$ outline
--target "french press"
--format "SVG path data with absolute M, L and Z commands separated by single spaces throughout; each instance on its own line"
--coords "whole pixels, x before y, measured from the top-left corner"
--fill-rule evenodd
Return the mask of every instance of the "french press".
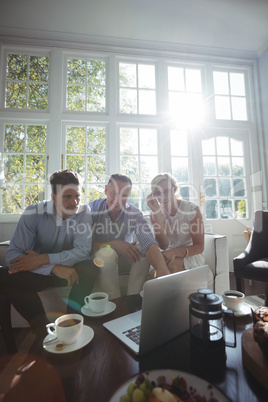
M 191 342 L 191 354 L 194 358 L 194 361 L 197 362 L 215 367 L 213 363 L 217 365 L 224 365 L 226 360 L 225 346 L 236 347 L 236 337 L 235 318 L 233 312 L 229 310 L 228 313 L 232 316 L 233 326 L 234 341 L 231 343 L 225 341 L 225 315 L 222 306 L 223 299 L 219 296 L 213 293 L 213 291 L 209 289 L 200 289 L 195 293 L 191 294 L 189 297 L 190 302 L 189 309 L 190 332 Z

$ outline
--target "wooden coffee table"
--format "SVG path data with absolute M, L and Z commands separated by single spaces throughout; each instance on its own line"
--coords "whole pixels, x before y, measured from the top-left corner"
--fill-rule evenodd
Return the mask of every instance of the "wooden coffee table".
M 36 355 L 45 360 L 54 368 L 59 375 L 66 395 L 66 401 L 73 402 L 108 402 L 117 389 L 131 377 L 147 370 L 168 369 L 183 371 L 198 375 L 220 389 L 231 401 L 240 402 L 254 402 L 267 401 L 268 390 L 258 383 L 243 365 L 241 354 L 241 337 L 244 330 L 252 326 L 251 315 L 236 317 L 237 335 L 237 348 L 226 348 L 227 357 L 226 366 L 223 370 L 212 370 L 212 374 L 204 371 L 199 372 L 191 364 L 190 341 L 190 333 L 186 333 L 141 357 L 136 357 L 118 340 L 103 327 L 103 323 L 107 321 L 140 309 L 142 300 L 139 295 L 122 297 L 112 301 L 116 304 L 116 309 L 107 316 L 99 317 L 90 317 L 84 316 L 86 325 L 90 326 L 94 331 L 94 338 L 89 344 L 77 351 L 60 355 L 47 352 L 41 347 L 34 347 L 31 351 L 31 356 Z M 227 332 L 229 331 L 227 320 Z

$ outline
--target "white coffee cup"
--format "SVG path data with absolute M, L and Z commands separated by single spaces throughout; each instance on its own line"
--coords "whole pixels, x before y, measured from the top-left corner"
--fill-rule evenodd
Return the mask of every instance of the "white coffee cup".
M 63 315 L 56 319 L 55 323 L 51 323 L 46 325 L 47 330 L 48 334 L 56 336 L 62 343 L 67 344 L 72 344 L 78 339 L 82 332 L 84 319 L 82 315 L 76 314 L 67 314 Z
M 222 291 L 222 296 L 224 303 L 228 309 L 232 309 L 230 310 L 236 311 L 240 310 L 244 302 L 245 296 L 242 292 L 234 290 L 227 290 L 223 292 Z
M 106 306 L 108 302 L 108 294 L 104 292 L 95 292 L 85 297 L 84 300 L 86 308 L 88 308 L 93 311 L 93 312 L 98 313 L 104 312 Z

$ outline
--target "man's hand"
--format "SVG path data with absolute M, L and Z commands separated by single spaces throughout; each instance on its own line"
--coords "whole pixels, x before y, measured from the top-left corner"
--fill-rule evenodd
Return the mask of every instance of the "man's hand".
M 135 243 L 129 243 L 124 241 L 118 240 L 116 240 L 111 242 L 111 246 L 118 254 L 123 255 L 130 259 L 133 263 L 139 262 L 141 257 L 142 257 L 140 253 L 140 252 L 135 245 L 137 244 Z
M 9 262 L 11 266 L 8 272 L 12 274 L 23 271 L 31 271 L 40 266 L 45 264 L 49 264 L 49 259 L 47 254 L 39 254 L 36 252 L 32 250 L 26 250 L 24 255 L 21 256 L 13 259 Z
M 75 283 L 79 284 L 79 277 L 75 269 L 70 267 L 67 267 L 59 265 L 54 265 L 51 271 L 51 272 L 58 277 L 64 279 L 66 279 L 68 283 L 68 287 L 70 287 Z

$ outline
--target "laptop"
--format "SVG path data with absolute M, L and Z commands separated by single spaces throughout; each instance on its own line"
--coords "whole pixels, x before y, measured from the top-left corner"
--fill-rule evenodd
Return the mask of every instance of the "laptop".
M 142 305 L 142 310 L 138 311 L 104 323 L 104 327 L 119 339 L 137 355 L 142 355 L 189 330 L 189 295 L 196 292 L 199 288 L 208 288 L 208 283 L 209 269 L 208 264 L 200 267 L 194 268 L 147 281 L 144 285 Z

